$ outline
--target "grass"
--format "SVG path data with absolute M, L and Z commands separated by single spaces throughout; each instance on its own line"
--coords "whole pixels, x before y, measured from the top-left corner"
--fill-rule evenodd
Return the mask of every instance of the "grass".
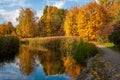
M 106 42 L 108 43 L 105 43 L 105 46 L 109 48 L 116 46 L 113 44 L 115 43 L 110 42 Z
M 89 59 L 90 58 L 94 56 L 98 53 L 98 49 L 97 48 L 94 44 L 82 41 L 78 44 L 78 45 L 75 51 L 74 58 L 77 62 L 82 63 L 83 63 Z
M 109 42 L 105 43 L 105 45 L 106 47 L 114 50 L 120 53 L 120 47 L 111 42 Z
M 17 52 L 18 52 L 20 43 L 19 39 L 15 37 L 11 36 L 0 36 L 0 61 L 2 61 L 4 59 L 10 59 L 13 55 L 14 57 Z
M 90 58 L 94 56 L 98 53 L 97 47 L 93 44 L 91 43 L 85 42 L 78 37 L 47 37 L 45 38 L 36 38 L 22 39 L 22 42 L 27 43 L 25 42 L 29 43 L 28 45 L 33 47 L 37 47 L 41 46 L 51 50 L 53 50 L 57 52 L 60 52 L 64 55 L 69 55 L 73 57 L 76 61 L 76 62 L 81 64 L 81 62 L 85 62 Z

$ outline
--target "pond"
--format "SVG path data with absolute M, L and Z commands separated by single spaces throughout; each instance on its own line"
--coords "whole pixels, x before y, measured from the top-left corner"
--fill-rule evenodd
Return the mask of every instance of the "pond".
M 59 51 L 52 49 L 52 50 L 45 48 L 29 48 L 29 47 L 25 45 L 21 45 L 20 48 L 19 53 L 16 55 L 9 55 L 9 58 L 5 57 L 4 59 L 3 55 L 0 59 L 0 79 L 3 80 L 67 80 L 76 79 L 77 77 L 80 73 L 82 69 L 82 67 L 78 64 L 76 64 L 75 60 L 70 56 L 69 55 L 65 55 L 61 53 L 63 51 Z

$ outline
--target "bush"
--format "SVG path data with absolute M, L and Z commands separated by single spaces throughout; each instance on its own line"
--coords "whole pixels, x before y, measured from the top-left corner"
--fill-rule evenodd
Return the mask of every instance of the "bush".
M 115 44 L 115 45 L 120 46 L 120 24 L 115 24 L 117 25 L 112 25 L 114 26 L 114 30 L 109 37 L 109 40 Z
M 74 59 L 77 61 L 75 62 L 82 63 L 86 61 L 91 57 L 95 56 L 96 55 L 98 51 L 96 46 L 94 44 L 86 42 L 81 41 L 77 47 L 74 54 L 73 53 Z
M 0 56 L 3 55 L 3 56 L 13 54 L 15 54 L 17 51 L 18 53 L 20 42 L 18 38 L 12 36 L 8 36 L 4 37 L 1 36 L 0 39 Z
M 113 29 L 112 25 L 108 24 L 106 25 L 104 25 L 100 27 L 97 33 L 98 37 L 98 39 L 97 37 L 98 42 L 102 43 L 107 42 L 109 41 L 108 37 L 111 33 L 113 30 Z

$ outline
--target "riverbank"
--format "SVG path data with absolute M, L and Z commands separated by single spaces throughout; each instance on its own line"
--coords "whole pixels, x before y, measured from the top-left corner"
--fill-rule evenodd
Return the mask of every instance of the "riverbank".
M 116 52 L 110 49 L 100 45 L 97 45 L 97 46 L 101 51 L 101 53 L 96 55 L 93 59 L 92 57 L 93 60 L 89 62 L 88 60 L 88 64 L 92 64 L 91 65 L 91 67 L 88 67 L 90 68 L 85 71 L 85 73 L 83 70 L 84 74 L 80 74 L 82 75 L 77 79 L 80 80 L 119 80 L 120 78 L 120 67 L 119 63 L 120 65 L 119 59 L 120 61 L 120 57 L 119 53 Z M 88 66 L 90 65 L 86 65 Z

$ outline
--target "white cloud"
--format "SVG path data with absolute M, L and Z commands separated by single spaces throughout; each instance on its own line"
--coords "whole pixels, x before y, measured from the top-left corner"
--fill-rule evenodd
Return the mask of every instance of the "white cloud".
M 30 6 L 30 4 L 26 4 L 26 0 L 0 0 L 0 4 L 2 5 L 2 9 L 4 7 L 13 7 L 18 6 L 23 7 Z
M 16 25 L 17 24 L 16 17 L 18 17 L 19 13 L 19 9 L 16 8 L 19 7 L 17 8 L 22 7 L 32 6 L 30 4 L 26 3 L 26 0 L 0 0 L 0 6 L 1 4 L 0 9 L 0 23 L 11 21 L 13 24 L 14 25 Z
M 59 8 L 62 8 L 66 2 L 66 0 L 45 0 L 47 1 L 47 5 L 51 5 L 55 6 Z
M 58 1 L 60 2 L 55 2 L 53 6 L 55 6 L 59 8 L 62 8 L 64 6 L 65 2 L 66 1 Z
M 19 14 L 19 10 L 17 9 L 18 10 L 9 11 L 2 9 L 0 9 L 0 13 L 1 17 L 0 18 L 0 22 L 6 22 L 11 21 L 15 26 L 17 24 L 16 20 L 16 16 L 17 18 Z

